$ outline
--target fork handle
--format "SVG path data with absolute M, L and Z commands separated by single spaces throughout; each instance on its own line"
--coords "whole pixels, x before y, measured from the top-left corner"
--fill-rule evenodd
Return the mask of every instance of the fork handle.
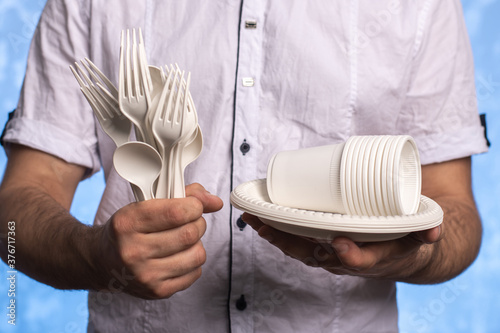
M 185 198 L 185 190 L 184 171 L 182 167 L 182 155 L 181 157 L 183 146 L 178 143 L 174 149 L 173 168 L 173 172 L 171 177 L 172 181 L 172 188 L 171 192 L 173 198 Z
M 142 126 L 138 125 L 139 124 L 134 124 L 134 128 L 136 136 L 137 141 L 145 142 L 145 135 L 142 129 Z

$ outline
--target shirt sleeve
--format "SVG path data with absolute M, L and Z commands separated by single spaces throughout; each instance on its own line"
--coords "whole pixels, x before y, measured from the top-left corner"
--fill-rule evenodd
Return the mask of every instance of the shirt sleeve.
M 414 59 L 409 87 L 403 109 L 398 120 L 400 127 L 415 138 L 420 150 L 422 164 L 436 163 L 480 153 L 487 151 L 486 142 L 477 109 L 472 52 L 466 28 L 461 5 L 459 0 L 427 0 L 421 13 L 414 51 Z
M 90 107 L 81 93 L 78 84 L 68 67 L 74 62 L 87 56 L 89 47 L 88 37 L 89 33 L 88 17 L 84 2 L 75 0 L 48 0 L 43 11 L 32 41 L 29 53 L 26 74 L 17 108 L 14 117 L 7 125 L 3 142 L 21 144 L 51 154 L 68 162 L 83 166 L 89 170 L 87 176 L 97 172 L 100 168 L 97 145 L 97 138 L 93 114 Z

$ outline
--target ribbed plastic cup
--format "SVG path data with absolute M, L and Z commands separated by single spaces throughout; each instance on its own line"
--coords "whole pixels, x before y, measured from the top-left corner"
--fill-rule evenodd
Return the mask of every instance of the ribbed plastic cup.
M 272 157 L 268 166 L 267 179 L 268 195 L 273 203 L 283 206 L 301 209 L 361 216 L 390 216 L 415 214 L 419 208 L 421 187 L 421 168 L 417 146 L 411 136 L 353 136 L 344 143 L 277 153 Z
M 316 147 L 297 150 L 280 152 L 274 155 L 269 162 L 267 176 L 267 191 L 272 202 L 278 205 L 302 209 L 345 214 L 346 210 L 343 206 L 340 185 L 340 162 L 345 143 Z
M 347 139 L 341 162 L 341 183 L 343 204 L 346 209 L 347 214 L 363 216 L 384 216 L 407 215 L 416 213 L 420 202 L 421 182 L 421 170 L 418 150 L 414 141 L 410 136 L 358 136 Z
M 396 202 L 397 215 L 404 215 L 415 214 L 419 207 L 421 191 L 421 168 L 418 150 L 415 141 L 409 136 L 401 136 L 398 141 L 398 145 L 396 149 L 396 156 L 394 160 L 395 165 L 394 166 L 393 182 L 394 194 Z

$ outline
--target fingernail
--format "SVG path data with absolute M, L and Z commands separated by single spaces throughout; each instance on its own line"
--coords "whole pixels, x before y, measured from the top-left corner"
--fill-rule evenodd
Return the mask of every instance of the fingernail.
M 349 251 L 349 245 L 345 243 L 332 243 L 332 246 L 338 254 L 343 254 Z

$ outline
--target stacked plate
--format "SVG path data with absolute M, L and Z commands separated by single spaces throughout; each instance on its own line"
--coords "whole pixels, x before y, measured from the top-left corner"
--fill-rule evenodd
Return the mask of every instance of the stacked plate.
M 233 206 L 258 217 L 265 223 L 279 230 L 293 234 L 323 240 L 330 240 L 339 236 L 345 236 L 357 242 L 382 241 L 400 238 L 411 232 L 433 228 L 441 224 L 443 217 L 443 212 L 439 205 L 425 196 L 421 196 L 418 210 L 415 214 L 394 216 L 361 216 L 319 212 L 276 205 L 271 202 L 267 192 L 266 179 L 258 179 L 241 184 L 232 191 L 230 199 Z

